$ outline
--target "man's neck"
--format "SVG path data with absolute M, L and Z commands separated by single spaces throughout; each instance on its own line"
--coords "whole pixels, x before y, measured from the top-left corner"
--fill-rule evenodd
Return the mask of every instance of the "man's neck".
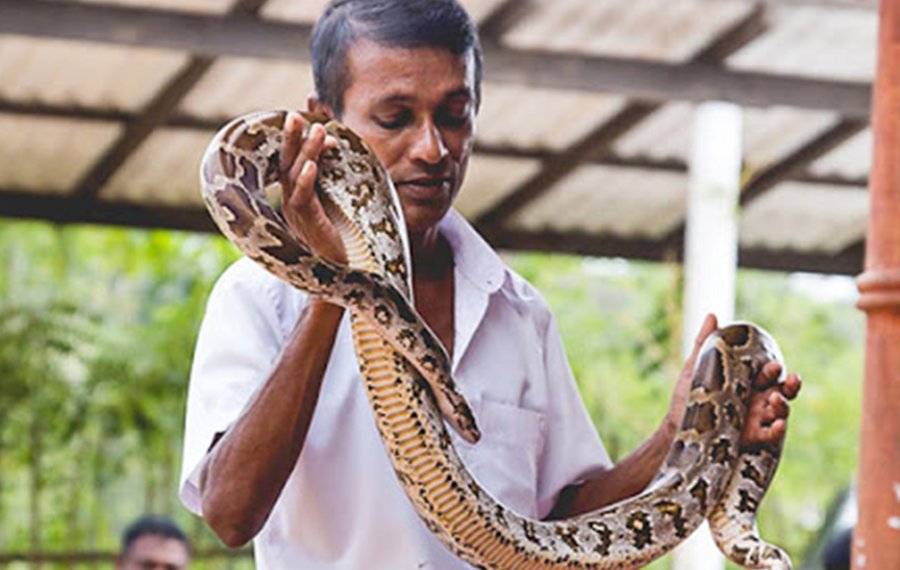
M 453 267 L 453 258 L 452 251 L 448 242 L 440 233 L 437 227 L 432 227 L 422 234 L 410 235 L 410 241 L 414 279 L 437 280 L 444 279 Z

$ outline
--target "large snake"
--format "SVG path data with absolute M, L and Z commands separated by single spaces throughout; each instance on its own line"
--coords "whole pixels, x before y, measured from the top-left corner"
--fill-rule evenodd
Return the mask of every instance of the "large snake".
M 761 328 L 744 323 L 717 330 L 706 342 L 697 361 L 684 419 L 660 470 L 646 490 L 628 499 L 580 516 L 556 521 L 529 520 L 502 506 L 479 485 L 456 455 L 442 418 L 470 442 L 480 437 L 472 413 L 452 382 L 449 358 L 438 339 L 413 308 L 407 237 L 399 203 L 387 173 L 366 144 L 349 129 L 336 122 L 307 115 L 308 124 L 321 121 L 338 144 L 320 155 L 317 187 L 327 212 L 344 240 L 350 263 L 346 267 L 316 256 L 290 232 L 277 209 L 267 200 L 267 191 L 278 183 L 279 155 L 287 111 L 269 111 L 238 117 L 220 130 L 209 145 L 201 165 L 201 185 L 205 203 L 220 230 L 249 257 L 301 290 L 345 307 L 351 312 L 352 329 L 361 371 L 376 422 L 399 481 L 424 523 L 456 556 L 481 569 L 638 568 L 670 551 L 707 518 L 716 542 L 728 558 L 747 568 L 790 569 L 790 559 L 783 551 L 763 541 L 756 532 L 755 514 L 776 470 L 781 448 L 766 445 L 749 449 L 738 447 L 752 381 L 765 362 L 782 358 L 774 340 Z

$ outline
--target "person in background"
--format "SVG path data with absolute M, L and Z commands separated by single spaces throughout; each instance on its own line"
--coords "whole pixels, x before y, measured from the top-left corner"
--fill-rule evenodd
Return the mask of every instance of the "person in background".
M 824 570 L 850 570 L 851 547 L 853 532 L 854 528 L 848 528 L 832 536 L 829 540 L 824 550 L 823 557 Z
M 115 565 L 115 570 L 184 570 L 188 568 L 190 560 L 190 546 L 187 537 L 175 523 L 166 517 L 154 515 L 147 515 L 138 519 L 128 526 L 122 536 L 122 546 Z

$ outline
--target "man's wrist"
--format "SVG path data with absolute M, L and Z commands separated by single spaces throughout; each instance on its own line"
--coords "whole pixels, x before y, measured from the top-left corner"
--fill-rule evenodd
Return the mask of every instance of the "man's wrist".
M 319 298 L 311 298 L 307 304 L 306 309 L 311 317 L 316 318 L 327 318 L 339 320 L 342 318 L 345 310 L 342 306 L 336 304 Z

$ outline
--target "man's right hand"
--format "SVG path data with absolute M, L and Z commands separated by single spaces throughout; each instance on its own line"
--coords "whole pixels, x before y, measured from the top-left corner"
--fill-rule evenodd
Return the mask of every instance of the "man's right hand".
M 347 264 L 347 255 L 338 231 L 328 217 L 317 193 L 315 182 L 318 171 L 317 162 L 322 151 L 336 145 L 335 139 L 328 135 L 321 124 L 312 124 L 307 130 L 307 123 L 299 113 L 291 113 L 285 123 L 285 135 L 280 154 L 280 179 L 282 190 L 283 212 L 290 229 L 316 255 L 341 264 Z

